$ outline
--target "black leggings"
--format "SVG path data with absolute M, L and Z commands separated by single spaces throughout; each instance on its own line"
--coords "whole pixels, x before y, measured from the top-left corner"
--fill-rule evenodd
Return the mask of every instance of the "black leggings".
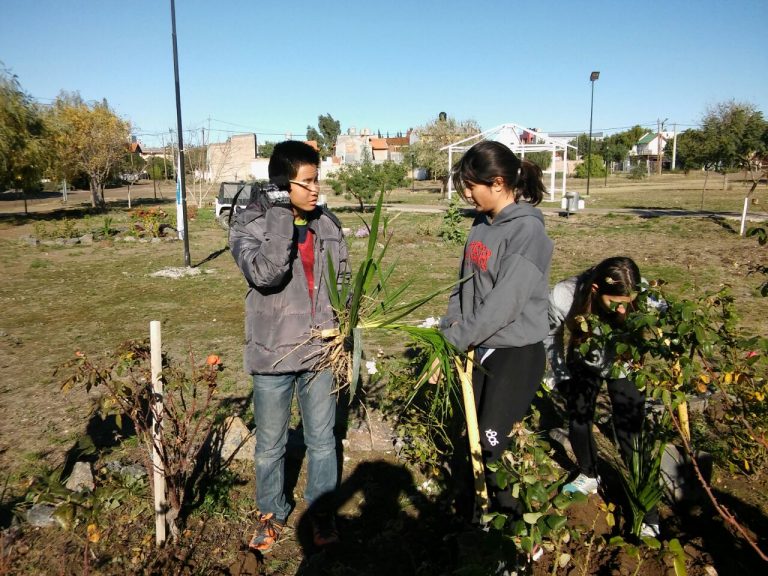
M 563 391 L 565 395 L 569 419 L 569 439 L 581 473 L 591 477 L 597 477 L 597 450 L 593 432 L 593 423 L 597 398 L 603 379 L 578 365 L 568 365 L 572 378 Z M 612 422 L 622 457 L 627 464 L 630 460 L 633 449 L 633 442 L 643 428 L 645 395 L 637 389 L 634 383 L 625 378 L 612 380 L 607 380 L 607 388 L 612 408 Z
M 495 350 L 480 367 L 475 366 L 473 373 L 473 386 L 477 411 L 481 445 L 485 464 L 498 460 L 510 444 L 509 434 L 514 424 L 521 421 L 526 415 L 541 383 L 545 367 L 545 351 L 542 343 L 537 343 L 528 346 Z M 495 473 L 489 473 L 486 468 L 486 478 L 491 494 L 498 508 L 510 511 L 517 510 L 518 504 L 509 491 L 500 491 L 495 480 Z

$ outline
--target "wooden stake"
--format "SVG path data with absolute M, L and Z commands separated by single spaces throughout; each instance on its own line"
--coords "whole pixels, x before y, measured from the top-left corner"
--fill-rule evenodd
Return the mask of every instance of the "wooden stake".
M 162 422 L 159 417 L 163 412 L 162 352 L 161 339 L 161 323 L 157 321 L 150 321 L 151 371 L 153 394 L 153 401 L 152 410 L 153 416 L 152 433 L 153 447 L 152 452 L 154 497 L 156 528 L 156 546 L 162 545 L 166 539 L 166 511 L 167 507 L 165 495 L 166 487 L 163 462 L 158 449 L 160 445 L 162 434 Z
M 680 425 L 681 430 L 685 437 L 685 441 L 690 441 L 691 436 L 690 434 L 690 430 L 688 413 L 687 402 L 684 401 L 678 405 L 678 414 Z
M 467 424 L 467 429 L 477 502 L 483 514 L 487 513 L 489 509 L 489 501 L 485 477 L 485 471 L 483 462 L 473 388 L 471 378 L 474 351 L 469 351 L 465 370 L 460 361 L 456 358 L 456 367 L 461 381 L 465 415 Z

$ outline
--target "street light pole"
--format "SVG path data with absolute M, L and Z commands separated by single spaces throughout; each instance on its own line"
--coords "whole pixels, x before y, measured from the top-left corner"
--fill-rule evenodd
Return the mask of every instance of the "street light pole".
M 175 1 L 171 0 L 172 36 L 176 103 L 179 157 L 177 180 L 177 222 L 178 220 L 178 211 L 181 211 L 181 222 L 176 225 L 180 228 L 184 246 L 184 263 L 186 267 L 190 267 L 191 263 L 188 234 L 187 219 L 186 187 L 185 176 L 184 149 L 182 131 L 182 122 L 180 98 L 180 90 L 175 11 Z
M 588 147 L 587 154 L 587 186 L 585 195 L 589 197 L 591 170 L 591 155 L 592 133 L 594 90 L 594 83 L 599 78 L 600 72 L 598 71 L 594 71 L 590 73 L 591 91 L 590 118 Z

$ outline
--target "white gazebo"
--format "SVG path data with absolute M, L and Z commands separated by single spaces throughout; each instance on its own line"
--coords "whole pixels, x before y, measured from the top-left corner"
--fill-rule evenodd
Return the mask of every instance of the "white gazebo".
M 462 153 L 466 151 L 474 144 L 483 140 L 491 140 L 503 143 L 519 156 L 524 159 L 526 152 L 551 152 L 552 158 L 549 170 L 550 179 L 549 192 L 549 201 L 555 202 L 555 179 L 558 168 L 562 172 L 561 189 L 561 198 L 566 196 L 567 148 L 576 149 L 561 138 L 550 137 L 546 133 L 540 132 L 512 123 L 507 123 L 463 139 L 442 148 L 448 151 L 448 166 L 449 174 L 453 164 L 453 156 L 455 152 Z M 448 198 L 451 199 L 453 190 L 452 178 L 448 178 Z M 562 159 L 559 168 L 557 162 L 558 162 L 557 152 L 562 152 Z M 529 139 L 533 143 L 526 143 Z

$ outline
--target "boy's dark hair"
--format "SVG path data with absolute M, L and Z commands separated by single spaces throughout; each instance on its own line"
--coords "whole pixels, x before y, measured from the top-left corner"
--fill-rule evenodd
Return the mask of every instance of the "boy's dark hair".
M 452 177 L 454 188 L 464 197 L 463 191 L 465 182 L 490 186 L 496 177 L 502 177 L 507 188 L 513 191 L 516 203 L 523 200 L 533 205 L 539 204 L 542 200 L 546 190 L 542 180 L 542 171 L 538 166 L 526 160 L 520 160 L 508 146 L 496 141 L 484 140 L 473 145 L 455 165 L 453 169 Z
M 275 145 L 268 166 L 268 173 L 270 182 L 282 189 L 288 189 L 290 185 L 288 181 L 295 178 L 301 165 L 309 165 L 320 166 L 320 157 L 318 151 L 308 144 L 304 142 L 291 140 L 286 140 Z

